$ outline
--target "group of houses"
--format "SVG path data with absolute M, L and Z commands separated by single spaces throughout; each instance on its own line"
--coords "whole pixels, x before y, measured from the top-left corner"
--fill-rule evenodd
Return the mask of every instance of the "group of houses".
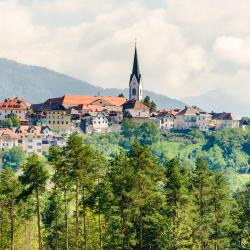
M 148 106 L 143 103 L 143 90 L 137 54 L 137 49 L 135 48 L 134 60 L 129 85 L 129 98 L 113 96 L 93 96 L 67 95 L 57 98 L 51 98 L 40 104 L 32 104 L 21 98 L 6 98 L 0 105 L 0 122 L 4 122 L 5 120 L 14 116 L 19 120 L 18 126 L 9 128 L 0 128 L 0 149 L 3 150 L 16 146 L 20 146 L 28 153 L 35 152 L 38 154 L 43 155 L 47 153 L 49 146 L 54 145 L 61 146 L 65 144 L 65 136 L 70 133 L 75 132 L 90 134 L 116 132 L 120 130 L 122 121 L 127 118 L 132 120 L 137 123 L 142 123 L 148 120 L 155 122 L 158 127 L 162 132 L 173 129 L 199 129 L 203 131 L 213 130 L 225 128 L 235 128 L 243 125 L 240 120 L 236 115 L 229 113 L 222 113 L 206 112 L 198 107 L 194 106 L 187 106 L 182 109 L 166 109 L 153 112 Z

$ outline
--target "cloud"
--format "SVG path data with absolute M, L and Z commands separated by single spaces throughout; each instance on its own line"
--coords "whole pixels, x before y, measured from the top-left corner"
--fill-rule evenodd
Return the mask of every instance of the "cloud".
M 65 73 L 104 87 L 127 87 L 132 62 L 134 37 L 137 37 L 140 64 L 145 88 L 151 90 L 177 98 L 190 95 L 197 95 L 207 91 L 220 88 L 235 94 L 235 87 L 244 87 L 245 91 L 238 91 L 239 98 L 245 98 L 250 88 L 247 83 L 250 79 L 249 67 L 250 61 L 250 37 L 248 24 L 250 20 L 249 10 L 250 4 L 249 0 L 242 0 L 237 2 L 233 0 L 166 0 L 157 0 L 153 1 L 147 0 L 104 0 L 22 0 L 22 4 L 16 0 L 5 0 L 0 2 L 0 29 L 1 33 L 0 48 L 0 56 L 17 60 L 24 63 L 40 65 Z
M 226 61 L 231 61 L 229 62 L 245 65 L 250 65 L 250 37 L 242 38 L 240 38 L 232 36 L 221 36 L 223 37 L 218 37 L 215 42 L 213 48 L 218 57 Z

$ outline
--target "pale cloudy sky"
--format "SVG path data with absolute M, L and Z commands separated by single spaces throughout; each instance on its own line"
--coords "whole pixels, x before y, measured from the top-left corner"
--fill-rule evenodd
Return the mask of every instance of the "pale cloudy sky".
M 241 100 L 248 99 L 250 88 L 250 0 L 100 0 L 0 0 L 0 56 L 26 63 L 44 66 L 103 87 L 127 87 L 131 66 L 134 47 L 134 39 L 137 38 L 140 63 L 145 88 L 160 93 L 177 98 L 192 95 L 198 95 L 214 89 L 221 89 L 238 96 Z

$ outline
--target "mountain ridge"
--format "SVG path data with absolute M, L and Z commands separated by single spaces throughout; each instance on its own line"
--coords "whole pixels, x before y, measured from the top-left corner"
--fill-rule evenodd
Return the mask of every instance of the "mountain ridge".
M 0 99 L 2 100 L 7 97 L 22 97 L 33 103 L 39 103 L 44 101 L 49 98 L 62 96 L 66 94 L 93 95 L 98 95 L 98 93 L 102 95 L 117 95 L 120 93 L 124 93 L 127 98 L 128 94 L 128 89 L 112 88 L 103 88 L 67 75 L 44 67 L 23 64 L 6 58 L 0 58 L 0 87 L 2 91 L 0 93 Z M 181 108 L 186 105 L 182 102 L 177 100 L 148 90 L 144 90 L 144 96 L 149 95 L 157 104 L 158 108 Z

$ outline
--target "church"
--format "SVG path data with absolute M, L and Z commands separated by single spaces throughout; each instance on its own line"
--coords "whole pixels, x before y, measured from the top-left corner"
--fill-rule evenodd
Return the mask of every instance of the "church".
M 141 123 L 142 123 L 147 119 L 150 117 L 150 111 L 149 107 L 145 105 L 142 101 L 143 101 L 143 93 L 142 76 L 140 72 L 138 56 L 137 48 L 135 44 L 134 60 L 133 61 L 132 72 L 130 76 L 129 85 L 129 99 L 123 106 L 123 114 L 125 118 L 131 118 L 135 121 Z
M 133 60 L 133 64 L 132 71 L 130 78 L 129 87 L 129 99 L 131 100 L 135 100 L 142 101 L 143 95 L 143 88 L 141 78 L 141 74 L 140 72 L 138 59 L 137 48 L 135 44 L 134 62 Z

